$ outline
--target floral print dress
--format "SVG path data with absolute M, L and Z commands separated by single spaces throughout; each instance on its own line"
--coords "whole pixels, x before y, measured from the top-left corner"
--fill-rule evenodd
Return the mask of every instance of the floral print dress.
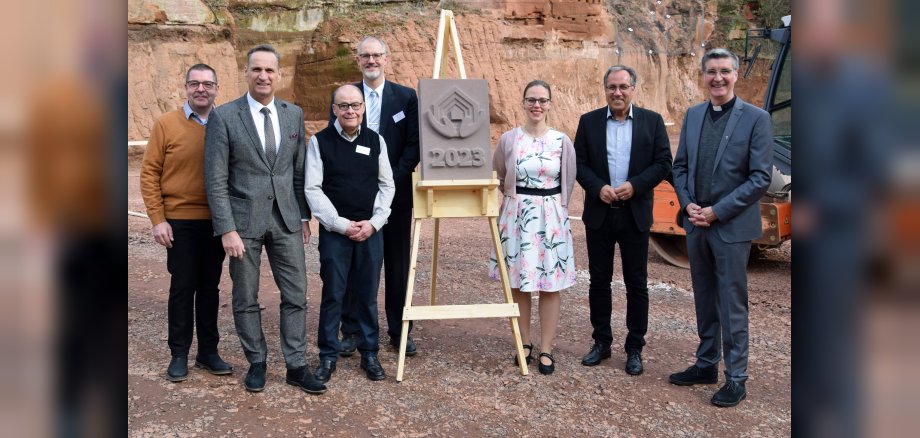
M 573 252 L 573 239 L 570 227 L 567 208 L 562 205 L 561 194 L 549 196 L 526 195 L 518 193 L 514 197 L 507 193 L 502 199 L 498 221 L 499 234 L 507 263 L 510 286 L 523 292 L 557 291 L 573 286 L 577 280 Z M 552 129 L 540 138 L 533 138 L 518 127 L 515 140 L 516 160 L 516 186 L 540 189 L 551 189 L 561 185 L 561 165 L 563 142 L 563 134 Z M 496 257 L 493 249 L 489 259 L 490 278 L 500 279 Z

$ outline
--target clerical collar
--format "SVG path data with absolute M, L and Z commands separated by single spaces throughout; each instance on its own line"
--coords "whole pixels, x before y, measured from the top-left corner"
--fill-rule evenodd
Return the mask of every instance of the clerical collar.
M 722 105 L 714 105 L 710 100 L 710 110 L 714 112 L 721 112 L 725 111 L 726 112 L 732 109 L 737 97 L 735 95 L 731 100 L 726 103 Z

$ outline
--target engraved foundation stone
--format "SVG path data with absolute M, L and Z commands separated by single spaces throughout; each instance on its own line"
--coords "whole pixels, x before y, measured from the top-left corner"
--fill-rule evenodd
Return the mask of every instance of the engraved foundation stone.
M 419 79 L 419 116 L 421 159 L 421 180 L 473 179 L 489 179 L 492 175 L 489 120 L 488 86 L 486 80 L 474 79 Z

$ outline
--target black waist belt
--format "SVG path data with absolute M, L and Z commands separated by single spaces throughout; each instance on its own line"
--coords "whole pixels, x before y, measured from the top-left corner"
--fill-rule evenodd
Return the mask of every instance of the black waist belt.
M 702 208 L 711 207 L 712 205 L 712 203 L 708 202 L 698 202 L 697 205 L 698 205 Z
M 561 193 L 561 186 L 556 187 L 548 189 L 544 189 L 532 188 L 516 186 L 515 188 L 516 194 L 520 194 L 538 196 L 553 196 Z
M 609 205 L 610 208 L 622 208 L 626 207 L 627 203 L 627 201 L 612 201 Z

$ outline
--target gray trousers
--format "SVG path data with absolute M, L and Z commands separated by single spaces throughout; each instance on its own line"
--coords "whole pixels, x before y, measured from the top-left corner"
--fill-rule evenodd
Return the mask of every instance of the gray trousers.
M 288 369 L 305 366 L 307 290 L 304 247 L 301 232 L 289 233 L 276 204 L 272 210 L 272 220 L 264 235 L 259 238 L 242 238 L 245 249 L 243 259 L 230 258 L 229 270 L 233 282 L 232 302 L 235 327 L 247 360 L 251 363 L 266 362 L 267 346 L 262 328 L 258 297 L 262 248 L 265 247 L 275 282 L 281 293 L 280 318 L 281 348 Z
M 697 366 L 705 368 L 719 365 L 720 359 L 720 335 L 722 355 L 725 359 L 725 379 L 743 382 L 747 380 L 748 350 L 749 343 L 748 322 L 747 264 L 750 254 L 751 242 L 727 243 L 722 240 L 715 229 L 695 227 L 687 236 L 687 246 L 690 264 L 698 331 L 700 342 L 697 352 Z

